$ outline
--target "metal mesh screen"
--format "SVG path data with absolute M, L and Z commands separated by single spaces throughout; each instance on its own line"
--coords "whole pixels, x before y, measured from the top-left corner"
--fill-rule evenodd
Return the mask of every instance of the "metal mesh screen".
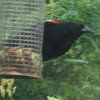
M 42 61 L 41 57 L 42 51 L 42 45 L 43 31 L 43 27 L 44 9 L 44 0 L 1 0 L 0 3 L 0 43 L 0 74 L 17 75 L 21 75 L 41 77 L 41 67 Z

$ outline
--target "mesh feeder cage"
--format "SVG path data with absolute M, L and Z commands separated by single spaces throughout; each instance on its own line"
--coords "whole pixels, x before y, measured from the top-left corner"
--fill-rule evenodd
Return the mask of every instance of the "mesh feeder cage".
M 12 76 L 22 77 L 20 76 L 31 77 L 41 78 L 42 58 L 42 43 L 43 38 L 44 14 L 44 0 L 0 0 L 0 72 L 1 76 L 4 75 L 14 77 Z

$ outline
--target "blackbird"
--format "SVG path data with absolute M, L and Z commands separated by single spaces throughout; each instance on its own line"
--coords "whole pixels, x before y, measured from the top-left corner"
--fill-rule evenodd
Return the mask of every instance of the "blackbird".
M 55 57 L 59 57 L 60 56 L 69 50 L 74 42 L 76 40 L 83 34 L 87 32 L 91 33 L 92 32 L 94 31 L 85 25 L 75 22 L 67 22 L 51 21 L 47 21 L 46 23 L 45 21 L 44 27 L 44 31 L 43 46 L 43 61 L 46 61 Z

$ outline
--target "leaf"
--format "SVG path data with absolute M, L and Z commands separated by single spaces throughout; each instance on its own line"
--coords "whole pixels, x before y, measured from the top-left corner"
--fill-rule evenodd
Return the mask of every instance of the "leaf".
M 66 97 L 71 95 L 72 91 L 72 87 L 71 86 L 67 86 L 65 89 L 65 93 L 64 96 Z
M 81 98 L 80 93 L 78 91 L 74 91 L 76 98 L 76 100 L 80 100 Z
M 88 61 L 79 59 L 66 59 L 64 60 L 68 62 L 79 63 L 88 63 Z

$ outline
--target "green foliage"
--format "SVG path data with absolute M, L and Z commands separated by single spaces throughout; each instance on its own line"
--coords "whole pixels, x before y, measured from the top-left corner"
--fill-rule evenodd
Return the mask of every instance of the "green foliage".
M 99 96 L 100 90 L 100 88 L 98 86 L 92 85 L 88 83 L 85 83 L 82 88 L 81 90 L 85 92 L 84 93 L 85 96 L 81 98 L 84 100 L 84 99 L 95 100 L 95 99 L 98 100 L 100 99 L 100 94 Z M 91 91 L 92 91 L 92 92 L 91 93 Z
M 57 60 L 56 58 L 49 61 L 44 64 L 44 68 L 43 73 L 44 77 L 46 77 L 55 80 L 59 80 L 60 82 L 60 83 L 57 81 L 52 81 L 53 86 L 51 87 L 54 88 L 53 91 L 51 94 L 55 94 L 54 93 L 61 96 L 62 97 L 64 97 L 64 92 L 62 95 L 62 92 L 63 88 L 62 84 L 71 84 L 71 86 L 73 86 L 77 87 L 80 92 L 81 98 L 83 100 L 100 100 L 98 99 L 99 97 L 97 92 L 97 86 L 99 89 L 99 80 L 100 72 L 99 74 L 100 68 L 100 64 L 99 66 L 100 59 L 99 54 L 100 56 L 100 27 L 100 16 L 99 18 L 100 12 L 100 4 L 99 6 L 100 0 L 94 1 L 96 0 L 59 0 L 60 7 L 59 8 L 61 11 L 62 13 L 55 19 L 58 19 L 62 21 L 77 21 L 86 24 L 92 28 L 95 32 L 94 34 L 85 34 L 76 41 L 73 46 L 71 50 L 64 55 L 60 57 Z M 65 93 L 69 92 L 67 93 L 71 95 L 74 93 L 72 93 L 68 91 L 72 89 L 70 87 L 69 90 L 65 92 Z M 78 100 L 80 97 L 80 96 L 78 97 L 76 96 Z M 64 89 L 66 86 L 68 85 L 64 85 Z M 78 93 L 74 94 L 75 96 Z M 52 10 L 52 14 L 53 16 L 53 12 Z M 60 91 L 58 92 L 60 93 L 56 92 L 56 91 Z M 73 95 L 72 97 L 75 99 Z M 56 86 L 54 85 L 55 83 L 56 85 Z M 86 85 L 89 84 L 89 86 Z
M 48 85 L 47 85 L 45 80 L 41 79 L 16 79 L 15 81 L 15 85 L 17 85 L 17 86 L 16 94 L 14 96 L 14 100 L 46 100 L 46 99 L 48 95 L 47 90 L 48 86 L 47 88 Z
M 69 85 L 65 88 L 65 92 L 64 96 L 66 97 L 70 96 L 68 97 L 73 96 L 70 94 L 74 94 L 76 97 L 75 96 L 76 100 L 80 100 L 81 99 L 80 92 L 76 90 L 76 89 Z
M 59 2 L 53 2 L 55 3 L 46 4 L 45 15 L 45 19 L 50 20 L 54 19 L 58 19 L 59 21 L 59 17 L 60 17 L 62 12 L 61 11 Z M 56 10 L 55 11 L 55 9 L 56 9 Z

